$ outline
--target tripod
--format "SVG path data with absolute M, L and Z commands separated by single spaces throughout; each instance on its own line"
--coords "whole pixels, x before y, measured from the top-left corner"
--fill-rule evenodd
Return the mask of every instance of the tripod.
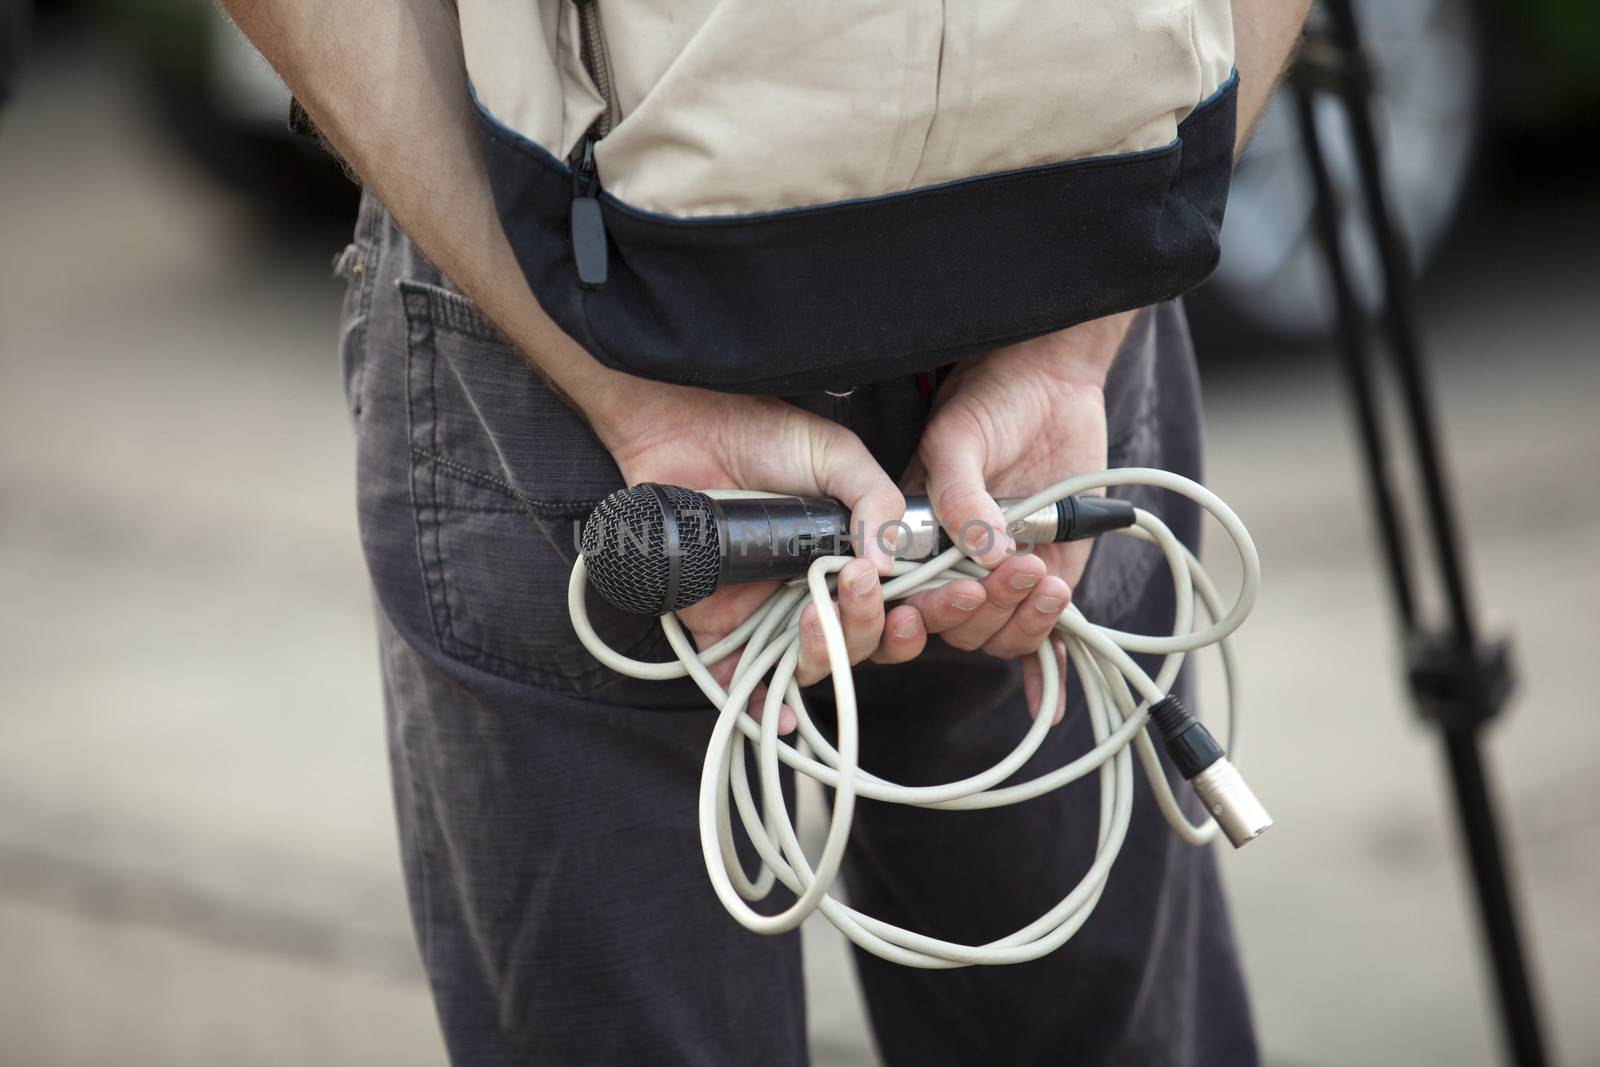
M 1511 1062 L 1523 1067 L 1546 1063 L 1539 1016 L 1524 958 L 1491 790 L 1481 758 L 1479 730 L 1503 709 L 1514 687 L 1507 641 L 1486 639 L 1479 630 L 1463 561 L 1463 547 L 1442 461 L 1430 388 L 1421 354 L 1408 257 L 1386 199 L 1371 109 L 1372 84 L 1351 0 L 1328 0 L 1310 26 L 1290 78 L 1305 155 L 1313 180 L 1316 226 L 1337 308 L 1339 353 L 1351 400 L 1404 646 L 1410 691 L 1420 714 L 1440 731 L 1497 989 L 1504 1037 Z M 1417 574 L 1389 466 L 1391 451 L 1381 416 L 1368 313 L 1356 295 L 1339 230 L 1339 206 L 1312 107 L 1316 92 L 1337 96 L 1352 138 L 1366 218 L 1382 267 L 1381 333 L 1392 360 L 1427 521 L 1417 543 L 1430 553 L 1446 610 L 1443 622 L 1424 619 L 1419 611 Z

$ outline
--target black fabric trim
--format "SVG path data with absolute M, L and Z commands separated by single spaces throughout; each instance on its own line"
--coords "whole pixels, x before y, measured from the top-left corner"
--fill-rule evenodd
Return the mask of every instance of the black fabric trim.
M 1234 144 L 1236 75 L 1180 123 L 1177 141 L 1163 148 L 996 174 L 881 197 L 750 216 L 680 219 L 638 210 L 607 194 L 600 199 L 609 243 L 609 278 L 601 289 L 580 288 L 569 243 L 571 172 L 555 158 L 478 109 L 490 179 L 499 214 L 525 276 L 547 313 L 603 363 L 639 376 L 730 391 L 783 394 L 823 388 L 836 390 L 921 370 L 1101 316 L 1170 299 L 1202 283 L 1216 266 Z

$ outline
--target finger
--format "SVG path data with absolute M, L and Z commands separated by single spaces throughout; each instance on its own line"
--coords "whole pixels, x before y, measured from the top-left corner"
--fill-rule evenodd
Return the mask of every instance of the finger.
M 703 652 L 732 631 L 767 600 L 779 587 L 779 582 L 759 582 L 746 585 L 736 585 L 718 590 L 714 595 L 677 613 L 678 619 L 689 632 L 697 649 Z M 726 658 L 713 666 L 713 673 L 724 686 L 731 675 L 735 659 Z M 722 668 L 720 676 L 715 668 Z
M 795 682 L 802 686 L 811 685 L 827 673 L 827 659 L 825 642 L 817 614 L 817 606 L 809 602 L 802 610 L 798 619 L 799 641 L 800 651 L 795 672 Z
M 1022 661 L 1024 699 L 1030 718 L 1037 719 L 1042 688 L 1042 669 L 1036 657 L 1029 656 Z
M 926 645 L 927 631 L 920 612 L 907 604 L 900 604 L 888 613 L 882 640 L 870 657 L 873 662 L 888 664 L 909 662 L 921 654 Z
M 818 485 L 824 493 L 838 499 L 850 509 L 856 555 L 871 561 L 878 572 L 884 574 L 890 570 L 897 541 L 904 534 L 899 524 L 906 508 L 903 495 L 857 436 L 841 427 L 831 427 L 829 431 L 812 434 L 812 463 Z
M 985 567 L 994 568 L 1004 560 L 1010 544 L 1004 514 L 985 488 L 984 468 L 985 452 L 983 435 L 977 433 L 961 434 L 947 428 L 937 449 L 924 450 L 920 455 L 925 465 L 928 495 L 939 520 L 954 544 Z
M 883 633 L 885 614 L 880 576 L 870 561 L 857 559 L 841 570 L 838 582 L 838 603 L 847 651 L 852 664 L 862 661 L 878 647 Z
M 927 634 L 942 634 L 969 620 L 987 598 L 986 590 L 980 582 L 972 579 L 958 579 L 939 588 L 919 593 L 907 599 L 904 603 L 918 611 Z
M 1051 643 L 1057 658 L 1058 674 L 1061 679 L 1061 684 L 1054 716 L 1052 721 L 1053 725 L 1059 724 L 1063 721 L 1066 708 L 1067 696 L 1066 674 L 1067 670 L 1065 643 L 1060 637 L 1052 636 Z M 782 726 L 780 721 L 780 732 L 782 732 Z
M 765 683 L 758 683 L 747 705 L 747 711 L 758 724 L 764 720 L 765 703 L 768 688 Z M 778 731 L 780 736 L 786 735 L 797 728 L 797 719 L 791 707 L 786 703 L 780 705 L 780 713 Z
M 1031 717 L 1037 717 L 1043 685 L 1043 671 L 1037 656 L 1030 655 L 1023 660 L 1024 697 Z M 1052 714 L 1052 726 L 1063 722 L 1066 702 L 1065 645 L 1059 638 L 1052 638 L 1050 643 L 1057 659 L 1058 677 L 1060 681 L 1055 707 Z
M 735 654 L 724 658 L 708 668 L 710 674 L 725 691 L 730 689 L 739 656 Z M 747 702 L 746 711 L 759 723 L 763 716 L 765 698 L 768 688 L 764 683 L 758 683 Z M 780 713 L 779 730 L 780 735 L 785 735 L 797 728 L 797 720 L 793 711 L 787 704 L 782 704 Z M 715 641 L 713 636 L 695 634 L 697 647 L 706 648 Z
M 985 602 L 964 622 L 944 634 L 944 639 L 955 647 L 969 651 L 981 648 L 1009 622 L 1014 612 L 1045 577 L 1045 563 L 1035 555 L 1023 554 L 1006 558 L 982 582 L 986 595 Z
M 707 666 L 708 673 L 725 692 L 730 688 L 738 661 L 738 653 L 733 653 Z M 720 639 L 721 635 L 706 634 L 691 630 L 691 637 L 697 649 L 703 651 Z
M 738 439 L 727 450 L 735 485 L 757 485 L 774 492 L 832 496 L 851 510 L 851 534 L 862 533 L 854 552 L 872 561 L 879 571 L 886 574 L 892 564 L 892 542 L 905 508 L 902 494 L 859 438 L 844 427 L 775 399 L 770 403 L 784 415 L 779 430 L 762 420 L 759 440 Z
M 817 614 L 817 606 L 813 603 L 806 605 L 799 618 L 800 654 L 795 673 L 796 683 L 804 687 L 814 684 L 831 673 L 825 638 Z M 838 613 L 837 605 L 830 600 L 825 609 Z
M 678 613 L 678 617 L 688 631 L 697 649 L 704 651 L 722 638 L 778 588 L 778 582 L 763 582 L 720 590 L 714 596 Z M 708 666 L 712 678 L 726 691 L 731 687 L 740 656 L 737 651 Z M 762 716 L 767 686 L 758 683 L 747 703 L 746 709 L 758 723 Z M 798 724 L 793 710 L 785 703 L 780 713 L 779 733 L 784 735 L 794 730 Z
M 1070 600 L 1070 588 L 1062 578 L 1048 574 L 1033 589 L 1026 599 L 999 630 L 982 647 L 987 654 L 1006 659 L 1019 657 L 1035 651 L 1045 641 Z

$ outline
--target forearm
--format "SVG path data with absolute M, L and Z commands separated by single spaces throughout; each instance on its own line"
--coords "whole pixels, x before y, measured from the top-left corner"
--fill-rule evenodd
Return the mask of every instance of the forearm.
M 1232 0 L 1235 44 L 1235 63 L 1239 73 L 1236 154 L 1241 151 L 1251 135 L 1268 99 L 1279 81 L 1299 39 L 1311 0 Z
M 322 132 L 433 263 L 479 304 L 488 316 L 546 377 L 597 422 L 624 396 L 650 385 L 603 367 L 563 332 L 541 309 L 524 279 L 497 217 L 472 114 L 454 9 L 446 0 L 395 0 L 377 5 L 347 0 L 222 0 L 224 6 L 304 105 Z

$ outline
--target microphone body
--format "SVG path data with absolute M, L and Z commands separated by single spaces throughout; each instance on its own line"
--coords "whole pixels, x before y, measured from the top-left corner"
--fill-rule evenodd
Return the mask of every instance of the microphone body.
M 827 555 L 853 554 L 849 510 L 832 498 L 774 496 L 757 498 L 719 500 L 705 497 L 714 518 L 721 565 L 718 586 L 777 579 L 784 580 L 804 574 L 813 560 Z
M 592 585 L 615 607 L 635 614 L 662 614 L 692 605 L 726 585 L 801 577 L 818 557 L 853 554 L 852 535 L 888 538 L 890 528 L 900 531 L 896 557 L 913 561 L 931 558 L 952 545 L 926 497 L 908 497 L 905 517 L 898 526 L 877 531 L 851 531 L 849 509 L 834 499 L 771 495 L 720 499 L 676 487 L 644 483 L 613 493 L 597 506 L 582 530 L 582 548 Z M 1007 532 L 1021 546 L 1077 540 L 1134 524 L 1134 509 L 1130 503 L 1110 497 L 1067 497 L 1011 524 Z M 965 548 L 982 551 L 1000 533 L 980 524 L 957 532 Z
M 706 497 L 715 520 L 722 556 L 721 585 L 803 576 L 811 561 L 826 555 L 854 555 L 854 535 L 884 538 L 886 549 L 889 529 L 898 529 L 901 542 L 892 553 L 896 558 L 914 561 L 929 559 L 952 546 L 952 540 L 937 519 L 927 496 L 907 496 L 904 519 L 881 531 L 851 531 L 849 510 L 834 499 L 779 496 L 722 500 Z M 1084 512 L 1105 503 L 1104 498 L 1084 498 L 1091 503 L 1078 507 L 1074 498 L 1066 498 L 1009 525 L 1007 532 L 1020 546 L 1060 542 L 1094 534 L 1071 535 L 1086 522 Z M 967 547 L 982 551 L 997 533 L 986 526 L 975 526 L 964 539 Z M 1016 501 L 1005 498 L 997 502 L 1004 510 Z

